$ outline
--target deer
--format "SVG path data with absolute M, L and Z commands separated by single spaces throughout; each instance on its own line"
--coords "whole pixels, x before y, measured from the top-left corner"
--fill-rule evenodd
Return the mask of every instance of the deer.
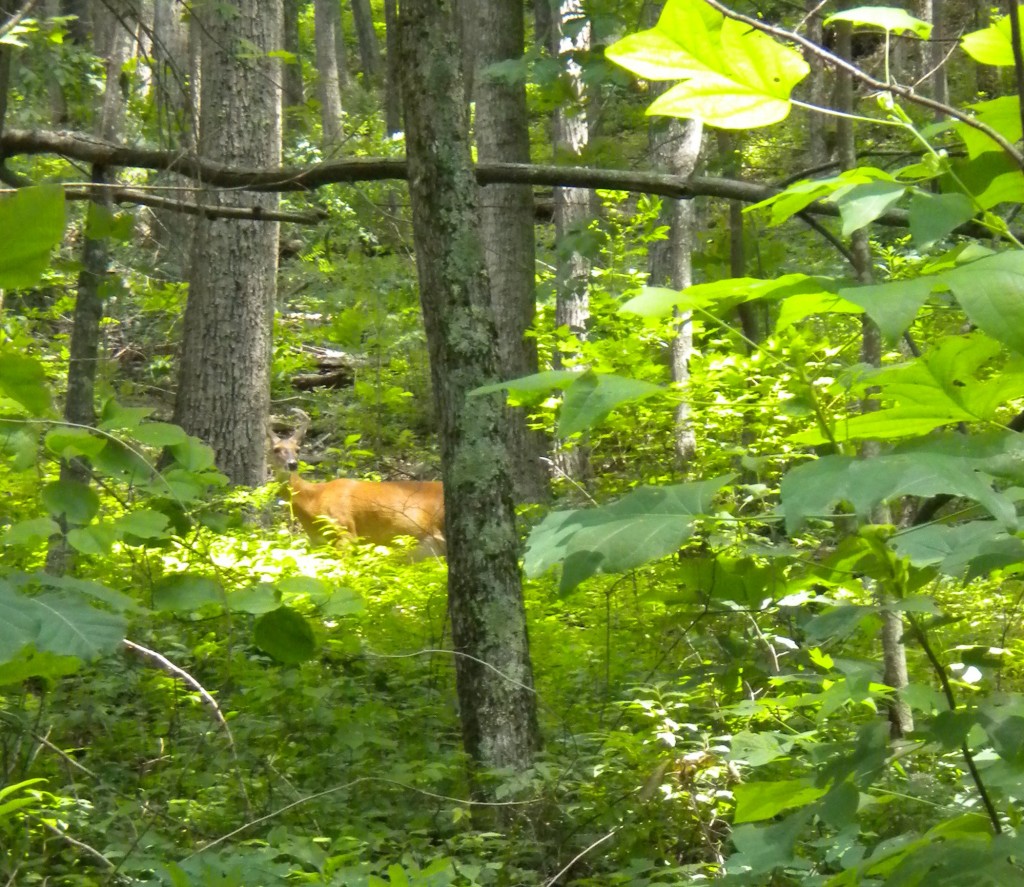
M 315 545 L 333 541 L 339 544 L 358 539 L 387 546 L 400 536 L 413 536 L 419 543 L 412 555 L 413 560 L 445 554 L 443 485 L 436 481 L 363 481 L 344 478 L 318 483 L 306 481 L 298 473 L 298 454 L 311 420 L 305 412 L 297 408 L 292 410 L 299 421 L 289 436 L 279 438 L 268 425 L 268 441 L 271 463 L 283 497 L 289 502 L 292 512 Z

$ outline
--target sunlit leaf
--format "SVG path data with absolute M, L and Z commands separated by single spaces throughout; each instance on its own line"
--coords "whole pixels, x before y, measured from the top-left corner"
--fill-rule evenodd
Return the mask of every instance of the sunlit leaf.
M 784 810 L 804 806 L 826 794 L 827 788 L 815 785 L 810 778 L 771 782 L 747 782 L 736 785 L 734 791 L 736 806 L 733 822 L 740 823 L 759 821 L 772 818 Z
M 254 637 L 257 646 L 272 657 L 285 664 L 298 664 L 312 657 L 316 648 L 316 644 L 312 629 L 307 620 L 299 613 L 289 607 L 281 607 L 261 616 L 255 624 Z
M 83 525 L 89 523 L 98 512 L 100 503 L 97 493 L 86 484 L 68 479 L 49 483 L 41 490 L 41 500 L 53 516 L 58 517 L 63 515 L 70 524 Z
M 44 416 L 52 413 L 52 400 L 44 369 L 41 363 L 35 359 L 18 354 L 10 350 L 0 351 L 0 392 L 20 404 L 33 416 Z
M 576 380 L 566 389 L 557 429 L 558 436 L 565 437 L 586 430 L 600 423 L 615 407 L 645 399 L 664 390 L 660 386 L 641 380 L 606 374 L 587 372 Z
M 3 246 L 0 250 L 0 290 L 27 288 L 35 285 L 48 265 L 51 250 L 62 240 L 65 223 L 63 189 L 55 184 L 17 189 L 13 194 L 0 196 L 0 230 L 3 234 Z M 4 374 L 0 368 L 0 378 Z
M 838 21 L 846 21 L 856 25 L 865 25 L 877 27 L 890 32 L 897 33 L 910 32 L 926 40 L 930 37 L 933 25 L 912 16 L 903 9 L 890 7 L 858 7 L 830 15 L 823 23 L 826 28 Z

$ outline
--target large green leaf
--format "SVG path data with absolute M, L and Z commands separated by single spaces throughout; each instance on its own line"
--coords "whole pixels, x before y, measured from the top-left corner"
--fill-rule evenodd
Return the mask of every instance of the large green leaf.
M 935 287 L 935 280 L 928 277 L 916 277 L 911 279 L 892 281 L 877 285 L 850 287 L 839 289 L 839 295 L 849 302 L 861 306 L 878 326 L 884 337 L 890 341 L 895 341 L 910 327 L 920 309 Z
M 990 209 L 1002 203 L 1014 204 L 1024 202 L 1024 174 L 1014 160 L 1000 150 L 990 149 L 974 158 L 965 160 L 957 160 L 952 163 L 953 170 L 962 184 L 982 209 Z M 961 186 L 951 180 L 943 179 L 943 188 L 951 191 Z
M 88 485 L 75 480 L 65 479 L 48 484 L 41 490 L 41 500 L 51 514 L 57 517 L 63 515 L 70 524 L 83 525 L 89 523 L 98 512 L 100 505 L 99 497 Z
M 917 191 L 911 200 L 909 208 L 909 226 L 913 240 L 920 249 L 928 249 L 937 241 L 945 237 L 975 214 L 975 208 L 972 200 L 962 193 L 935 194 L 924 191 Z
M 1010 16 L 1004 16 L 985 29 L 968 33 L 961 38 L 961 44 L 965 52 L 977 62 L 988 65 L 1013 67 L 1014 63 Z
M 155 609 L 190 613 L 210 604 L 225 605 L 225 597 L 222 587 L 216 580 L 209 577 L 183 573 L 178 573 L 163 577 L 155 585 L 153 591 L 153 605 Z
M 660 386 L 645 381 L 612 375 L 588 372 L 578 378 L 566 389 L 557 429 L 559 436 L 564 437 L 586 430 L 600 423 L 616 407 L 641 400 L 663 391 Z
M 654 80 L 684 80 L 658 98 L 647 113 L 696 118 L 714 126 L 736 129 L 770 125 L 784 119 L 790 111 L 789 93 L 807 74 L 810 69 L 799 53 L 745 24 L 725 18 L 700 0 L 668 0 L 655 27 L 624 38 L 606 50 L 606 56 L 639 76 Z
M 903 9 L 888 7 L 858 7 L 830 15 L 823 23 L 826 28 L 838 21 L 846 21 L 856 25 L 865 25 L 877 27 L 890 32 L 897 33 L 910 32 L 927 41 L 932 31 L 932 25 L 912 16 Z
M 842 235 L 847 238 L 855 231 L 866 226 L 881 216 L 901 198 L 906 190 L 906 186 L 897 182 L 885 181 L 876 181 L 844 189 L 833 195 L 831 199 L 839 208 L 842 221 Z
M 94 458 L 103 450 L 107 443 L 106 439 L 102 438 L 83 428 L 60 426 L 47 433 L 45 443 L 48 450 L 61 458 L 69 459 L 82 456 L 89 458 Z
M 46 540 L 51 536 L 60 532 L 60 527 L 55 521 L 47 517 L 40 517 L 17 522 L 6 529 L 0 537 L 0 545 L 8 546 L 33 547 Z
M 53 185 L 23 188 L 10 195 L 0 196 L 0 230 L 3 244 L 0 250 L 0 289 L 28 288 L 36 284 L 47 265 L 52 248 L 59 243 L 63 235 L 65 222 L 63 188 Z
M 693 532 L 697 520 L 712 513 L 712 501 L 717 491 L 730 480 L 726 477 L 666 487 L 641 487 L 611 504 L 589 509 L 551 513 L 530 533 L 524 563 L 528 575 L 536 577 L 557 563 L 563 563 L 561 590 L 566 593 L 597 572 L 619 572 L 631 569 L 676 551 Z
M 82 601 L 79 596 L 63 592 L 47 592 L 29 599 L 41 610 L 40 629 L 35 645 L 39 650 L 89 660 L 119 647 L 125 635 L 126 622 L 123 616 L 99 610 Z
M 35 416 L 44 416 L 52 413 L 52 400 L 44 369 L 40 362 L 32 358 L 8 350 L 0 351 L 0 393 L 14 400 Z
M 781 483 L 784 516 L 789 533 L 796 533 L 809 517 L 827 518 L 836 504 L 848 503 L 863 521 L 869 520 L 873 509 L 882 503 L 905 496 L 926 497 L 942 493 L 962 496 L 979 503 L 1009 530 L 1015 530 L 1017 523 L 1016 510 L 1011 499 L 995 491 L 992 482 L 977 470 L 973 462 L 951 455 L 925 451 L 906 450 L 863 460 L 834 455 L 799 465 L 787 473 Z
M 771 209 L 770 226 L 777 226 L 816 201 L 837 193 L 845 193 L 855 186 L 877 183 L 888 183 L 904 189 L 905 185 L 898 183 L 892 174 L 880 169 L 869 167 L 858 167 L 830 178 L 813 180 L 802 180 L 786 187 L 783 191 L 749 207 L 747 211 L 767 208 Z
M 1013 144 L 1022 138 L 1022 124 L 1020 114 L 1020 97 L 1014 94 L 1003 96 L 984 102 L 977 103 L 969 106 L 977 120 L 986 124 L 997 131 Z M 954 128 L 963 141 L 971 159 L 976 158 L 982 154 L 996 150 L 997 146 L 989 136 L 975 128 L 958 121 L 954 124 Z
M 823 796 L 827 792 L 827 787 L 815 785 L 812 779 L 797 779 L 774 782 L 751 782 L 741 783 L 736 786 L 734 792 L 736 803 L 734 822 L 743 823 L 771 819 L 784 810 L 796 807 L 803 807 Z
M 945 272 L 939 277 L 950 288 L 968 316 L 977 326 L 1018 353 L 1024 355 L 1024 250 L 1013 250 L 996 254 Z
M 306 619 L 292 608 L 280 607 L 259 617 L 255 624 L 254 637 L 257 646 L 272 657 L 285 664 L 298 664 L 311 658 L 315 651 L 316 645 L 312 629 Z
M 878 388 L 882 399 L 894 403 L 890 407 L 852 417 L 838 424 L 835 430 L 836 439 L 844 440 L 920 436 L 942 425 L 992 420 L 1003 403 L 1024 396 L 1024 370 L 1008 368 L 997 374 L 984 374 L 984 367 L 1002 352 L 998 343 L 981 334 L 948 337 L 924 356 L 899 366 L 885 368 L 872 373 L 869 382 Z M 800 443 L 822 443 L 823 437 L 817 429 L 795 434 L 792 439 Z

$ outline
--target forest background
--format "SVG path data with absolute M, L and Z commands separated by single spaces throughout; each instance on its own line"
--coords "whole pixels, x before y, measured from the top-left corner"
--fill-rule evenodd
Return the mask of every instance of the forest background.
M 0 2 L 0 570 L 0 876 L 9 884 L 653 885 L 716 881 L 741 884 L 1012 884 L 1021 881 L 1020 802 L 1024 759 L 1019 508 L 1024 420 L 1024 254 L 1015 222 L 1024 194 L 1021 93 L 1024 59 L 1018 8 L 933 0 L 910 9 L 672 0 L 668 4 L 412 0 L 217 2 Z M 448 557 L 415 561 L 377 545 L 316 546 L 294 527 L 267 466 L 267 429 L 284 434 L 310 415 L 304 478 L 444 479 Z

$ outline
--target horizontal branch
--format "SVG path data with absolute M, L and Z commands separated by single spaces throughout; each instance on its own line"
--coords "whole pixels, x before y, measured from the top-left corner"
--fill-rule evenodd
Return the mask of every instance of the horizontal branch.
M 79 133 L 7 129 L 0 137 L 0 157 L 21 154 L 56 154 L 88 164 L 177 172 L 204 185 L 261 192 L 287 192 L 310 191 L 331 184 L 407 179 L 406 161 L 400 159 L 364 158 L 326 162 L 303 168 L 244 169 L 177 152 L 124 146 Z M 697 176 L 686 178 L 663 173 L 570 166 L 500 163 L 478 163 L 474 169 L 479 184 L 506 184 L 615 190 L 651 194 L 677 199 L 709 197 L 755 203 L 777 195 L 781 188 L 728 178 Z M 883 226 L 907 228 L 909 214 L 902 210 L 889 210 L 875 221 Z M 837 205 L 816 202 L 803 210 L 814 215 L 839 217 Z M 955 232 L 976 237 L 990 237 L 992 232 L 970 221 Z

